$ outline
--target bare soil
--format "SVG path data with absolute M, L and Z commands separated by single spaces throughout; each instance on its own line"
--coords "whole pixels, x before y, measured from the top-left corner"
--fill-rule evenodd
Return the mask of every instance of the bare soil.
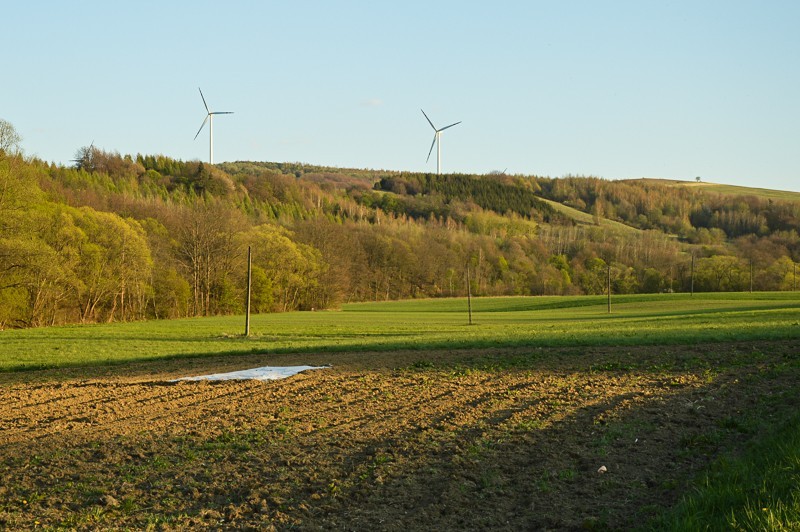
M 0 528 L 153 529 L 453 530 L 624 529 L 646 527 L 649 520 L 677 502 L 695 476 L 722 452 L 736 452 L 750 437 L 799 407 L 800 355 L 796 341 L 687 346 L 415 352 L 252 356 L 176 360 L 123 366 L 0 374 Z M 311 371 L 281 381 L 169 382 L 178 377 L 264 366 L 331 363 L 331 369 Z

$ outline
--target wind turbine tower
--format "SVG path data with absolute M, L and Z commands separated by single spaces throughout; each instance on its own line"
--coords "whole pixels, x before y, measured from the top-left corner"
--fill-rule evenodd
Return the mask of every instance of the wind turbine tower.
M 213 116 L 220 114 L 233 114 L 233 112 L 211 112 L 204 98 L 202 91 L 198 88 L 206 110 L 207 114 L 194 139 L 196 140 L 206 123 L 207 121 L 209 125 L 209 164 L 213 164 Z
M 432 144 L 427 158 L 426 163 L 429 161 L 434 145 L 438 146 L 437 147 L 437 175 L 441 175 L 441 132 L 449 128 L 461 123 L 461 121 L 451 124 L 440 129 L 436 128 L 428 116 L 424 112 L 421 108 L 423 114 L 435 132 Z

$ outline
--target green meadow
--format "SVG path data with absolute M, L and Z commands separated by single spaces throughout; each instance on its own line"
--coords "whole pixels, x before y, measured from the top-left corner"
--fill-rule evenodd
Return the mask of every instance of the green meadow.
M 702 189 L 723 194 L 749 196 L 771 199 L 776 199 L 784 201 L 796 201 L 800 200 L 800 193 L 791 191 L 774 190 L 759 188 L 720 184 L 704 183 L 698 184 Z
M 411 350 L 528 346 L 539 347 L 680 344 L 730 341 L 800 339 L 800 294 L 793 292 L 764 293 L 665 294 L 612 296 L 610 313 L 606 296 L 472 298 L 472 326 L 469 322 L 466 298 L 349 304 L 336 311 L 307 312 L 255 315 L 251 317 L 251 335 L 244 338 L 244 316 L 234 316 L 94 325 L 76 325 L 0 332 L 0 371 L 112 364 L 170 358 L 228 354 L 331 353 L 331 363 L 335 363 L 335 352 Z

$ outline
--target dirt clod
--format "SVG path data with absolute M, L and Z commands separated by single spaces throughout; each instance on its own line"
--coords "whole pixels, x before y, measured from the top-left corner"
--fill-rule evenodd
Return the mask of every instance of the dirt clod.
M 119 506 L 119 502 L 117 499 L 110 495 L 103 495 L 100 499 L 101 504 L 102 504 L 107 507 L 115 507 Z

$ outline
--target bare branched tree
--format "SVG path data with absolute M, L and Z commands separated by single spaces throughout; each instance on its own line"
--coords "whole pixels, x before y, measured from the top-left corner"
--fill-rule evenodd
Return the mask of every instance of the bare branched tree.
M 77 150 L 75 154 L 75 158 L 73 161 L 77 169 L 82 169 L 90 172 L 96 170 L 96 158 L 98 150 L 93 143 L 91 145 L 82 147 Z
M 0 119 L 0 152 L 9 153 L 19 151 L 20 147 L 20 143 L 22 139 L 12 124 L 6 120 Z

